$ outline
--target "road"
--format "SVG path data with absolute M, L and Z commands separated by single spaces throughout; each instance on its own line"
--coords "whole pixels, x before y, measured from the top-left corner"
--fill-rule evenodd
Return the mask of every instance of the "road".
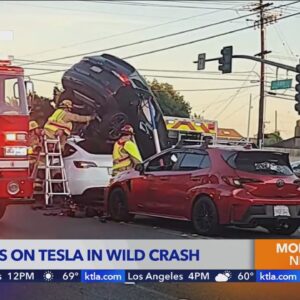
M 134 223 L 118 223 L 110 221 L 106 223 L 101 223 L 98 218 L 74 218 L 59 216 L 45 216 L 43 210 L 33 210 L 28 206 L 9 207 L 5 216 L 0 223 L 0 239 L 7 239 L 125 239 L 207 239 L 207 237 L 195 235 L 191 226 L 187 223 L 154 218 L 137 218 Z M 254 284 L 209 284 L 205 283 L 195 284 L 140 284 L 136 285 L 112 284 L 38 283 L 15 283 L 11 284 L 1 284 L 1 299 L 44 300 L 56 299 L 89 300 L 108 300 L 131 299 L 135 300 L 170 299 L 187 299 L 191 300 L 196 299 L 249 299 L 258 298 L 257 293 L 260 289 L 262 294 L 266 293 L 268 285 Z M 264 229 L 251 230 L 243 230 L 232 228 L 227 228 L 223 235 L 215 238 L 237 239 L 267 238 L 271 236 Z M 283 285 L 274 285 L 272 294 L 269 299 L 281 299 L 280 295 Z M 299 238 L 300 235 L 298 231 L 293 238 Z
M 64 216 L 45 216 L 44 214 L 50 212 L 43 210 L 32 210 L 30 206 L 10 206 L 0 223 L 0 238 L 3 239 L 208 239 L 211 237 L 200 236 L 195 233 L 191 225 L 186 222 L 155 218 L 137 217 L 133 223 L 119 223 L 112 221 L 108 221 L 105 223 L 100 222 L 98 218 L 72 218 Z M 226 228 L 221 235 L 213 238 L 222 239 L 248 239 L 271 238 L 282 238 L 282 236 L 270 235 L 264 228 L 252 229 Z M 300 238 L 300 233 L 298 230 L 291 238 Z

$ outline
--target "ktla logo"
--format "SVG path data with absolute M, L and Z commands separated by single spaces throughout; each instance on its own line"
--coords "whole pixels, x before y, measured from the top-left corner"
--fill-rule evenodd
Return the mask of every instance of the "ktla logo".
M 13 39 L 13 31 L 6 30 L 8 31 L 1 31 L 0 29 L 0 41 L 12 41 Z

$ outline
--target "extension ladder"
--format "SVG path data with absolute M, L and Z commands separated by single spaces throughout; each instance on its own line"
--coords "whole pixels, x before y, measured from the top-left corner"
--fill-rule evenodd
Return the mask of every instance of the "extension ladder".
M 38 167 L 40 171 L 41 169 L 45 171 L 44 175 L 44 179 L 38 178 L 36 179 L 36 183 L 42 183 L 42 191 L 37 192 L 34 194 L 44 194 L 45 198 L 45 206 L 53 206 L 53 196 L 65 196 L 66 198 L 70 197 L 70 191 L 63 159 L 61 145 L 59 137 L 51 139 L 44 135 L 44 152 L 40 156 L 45 163 Z M 55 185 L 59 187 L 59 191 L 53 187 Z

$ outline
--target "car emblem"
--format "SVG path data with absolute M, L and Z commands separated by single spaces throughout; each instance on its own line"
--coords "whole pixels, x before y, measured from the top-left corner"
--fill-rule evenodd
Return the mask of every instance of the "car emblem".
M 280 188 L 284 186 L 285 184 L 285 183 L 282 179 L 278 179 L 280 180 L 277 180 L 276 184 L 278 188 Z

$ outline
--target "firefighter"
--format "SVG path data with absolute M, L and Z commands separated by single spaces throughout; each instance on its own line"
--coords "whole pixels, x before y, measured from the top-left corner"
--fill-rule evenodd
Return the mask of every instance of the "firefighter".
M 42 140 L 43 130 L 41 129 L 36 121 L 30 121 L 29 126 L 29 144 L 31 153 L 37 153 L 41 150 Z
M 71 133 L 73 125 L 72 122 L 87 123 L 91 121 L 91 120 L 95 119 L 95 116 L 82 116 L 77 114 L 71 113 L 73 105 L 71 100 L 63 100 L 59 105 L 57 110 L 50 116 L 44 127 L 45 133 L 48 138 L 53 139 L 58 136 L 60 139 L 62 151 L 63 151 L 65 145 L 67 140 Z
M 28 153 L 30 157 L 30 168 L 31 172 L 32 172 L 37 161 L 39 153 L 41 152 L 42 148 L 42 140 L 43 130 L 41 129 L 36 121 L 30 121 L 29 126 L 29 145 L 30 147 Z
M 120 172 L 134 168 L 137 164 L 143 162 L 137 145 L 134 139 L 134 131 L 131 125 L 125 125 L 121 130 L 121 136 L 118 141 L 114 144 L 113 153 L 113 177 Z

